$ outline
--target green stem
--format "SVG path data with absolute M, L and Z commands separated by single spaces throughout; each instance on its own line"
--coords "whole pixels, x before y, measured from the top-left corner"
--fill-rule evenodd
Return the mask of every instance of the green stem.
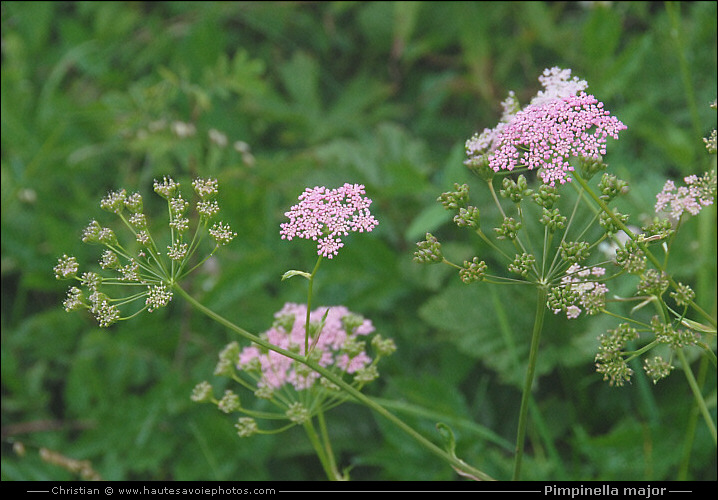
M 339 479 L 339 477 L 333 465 L 333 461 L 327 456 L 325 448 L 324 448 L 311 420 L 310 418 L 303 425 L 306 433 L 318 457 L 327 476 L 330 481 L 335 481 Z
M 320 431 L 321 441 L 323 442 L 325 454 L 332 472 L 337 480 L 345 478 L 339 472 L 337 466 L 327 428 L 323 410 L 319 407 L 317 418 Z
M 309 350 L 310 324 L 310 318 L 313 290 L 314 279 L 320 264 L 322 260 L 322 255 L 319 255 L 318 259 L 312 272 L 309 278 L 308 290 L 307 307 L 305 326 L 305 354 L 308 355 L 310 351 Z M 317 332 L 317 336 L 320 334 Z
M 524 449 L 524 444 L 528 418 L 529 406 L 537 361 L 541 332 L 542 332 L 548 292 L 547 287 L 539 286 L 537 296 L 537 303 L 528 364 L 521 402 L 517 435 L 515 460 L 514 465 L 513 480 L 519 480 Z
M 686 429 L 686 433 L 684 441 L 683 452 L 683 457 L 678 471 L 677 478 L 680 482 L 688 479 L 688 474 L 691 452 L 695 438 L 698 418 L 700 411 L 698 403 L 694 402 L 693 408 L 691 410 Z M 699 384 L 702 386 L 707 375 L 708 362 L 707 358 L 702 357 L 698 376 Z
M 289 351 L 274 345 L 247 331 L 216 313 L 199 302 L 177 284 L 173 288 L 196 309 L 218 323 L 248 340 L 260 346 L 288 357 L 307 366 L 338 386 L 353 398 L 387 419 L 433 454 L 450 464 L 453 468 L 459 472 L 481 480 L 495 480 L 482 471 L 471 466 L 447 452 L 420 434 L 382 406 L 330 371 L 314 362 L 294 352 Z
M 707 426 L 711 435 L 714 445 L 718 442 L 717 437 L 716 426 L 711 417 L 702 394 L 682 349 L 676 349 L 677 356 L 681 364 L 690 387 L 694 395 L 695 400 Z

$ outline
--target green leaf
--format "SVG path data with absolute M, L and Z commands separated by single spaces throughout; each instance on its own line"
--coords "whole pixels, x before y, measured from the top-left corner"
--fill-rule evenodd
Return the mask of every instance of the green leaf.
M 455 437 L 453 432 L 449 426 L 441 422 L 437 422 L 436 427 L 440 434 L 441 434 L 444 441 L 446 451 L 453 457 L 456 457 L 455 451 L 456 445 Z
M 295 276 L 301 276 L 307 279 L 309 281 L 312 277 L 311 273 L 306 272 L 297 270 L 292 270 L 285 272 L 282 276 L 281 281 L 283 281 L 287 279 L 289 279 Z

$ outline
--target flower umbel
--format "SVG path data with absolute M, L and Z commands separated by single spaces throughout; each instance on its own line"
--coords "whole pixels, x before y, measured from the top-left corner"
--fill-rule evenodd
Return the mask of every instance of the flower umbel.
M 291 240 L 295 237 L 317 241 L 318 254 L 331 259 L 338 254 L 338 250 L 344 246 L 341 237 L 347 235 L 351 232 L 370 232 L 379 223 L 369 211 L 372 200 L 365 196 L 365 190 L 363 185 L 345 183 L 342 187 L 335 189 L 328 189 L 324 187 L 307 188 L 299 197 L 299 203 L 293 206 L 285 215 L 290 221 L 281 224 L 280 232 L 282 239 Z
M 550 100 L 539 105 L 531 104 L 518 113 L 503 130 L 499 138 L 501 144 L 489 161 L 489 165 L 494 171 L 511 170 L 518 166 L 524 166 L 530 169 L 541 169 L 539 174 L 545 184 L 553 185 L 557 182 L 562 184 L 570 179 L 569 174 L 574 168 L 568 161 L 571 156 L 597 159 L 606 153 L 605 143 L 608 137 L 618 139 L 618 132 L 626 128 L 624 124 L 610 114 L 594 96 L 582 92 L 577 96 L 572 96 Z
M 663 190 L 658 194 L 655 209 L 658 213 L 665 211 L 669 213 L 674 220 L 678 220 L 686 212 L 692 215 L 696 215 L 706 206 L 713 205 L 716 195 L 716 170 L 704 173 L 701 177 L 694 175 L 688 176 L 684 178 L 685 186 L 676 187 L 675 183 L 671 180 L 666 181 Z
M 570 157 L 599 160 L 606 154 L 606 141 L 608 137 L 618 139 L 618 133 L 627 127 L 620 121 L 611 115 L 595 97 L 584 92 L 588 85 L 585 81 L 571 76 L 571 69 L 554 68 L 546 69 L 539 79 L 544 89 L 537 94 L 526 108 L 520 109 L 511 92 L 509 103 L 503 103 L 504 113 L 496 129 L 487 129 L 466 142 L 466 150 L 469 157 L 466 164 L 471 167 L 482 163 L 481 158 L 488 162 L 488 167 L 497 172 L 522 167 L 539 170 L 539 175 L 544 183 L 552 186 L 570 181 L 569 173 L 575 169 L 569 162 Z
M 238 342 L 232 342 L 220 352 L 214 375 L 231 378 L 245 388 L 252 390 L 257 398 L 266 400 L 276 407 L 276 412 L 257 412 L 242 405 L 238 396 L 229 389 L 219 401 L 212 394 L 212 388 L 206 381 L 194 388 L 191 398 L 197 402 L 213 402 L 223 413 L 238 412 L 252 417 L 286 420 L 289 424 L 274 431 L 259 429 L 253 418 L 240 417 L 237 429 L 241 438 L 257 433 L 279 432 L 289 426 L 306 423 L 319 413 L 334 407 L 346 399 L 337 386 L 307 365 L 278 352 L 254 344 L 240 349 Z M 372 322 L 342 306 L 320 307 L 307 313 L 307 305 L 287 303 L 276 314 L 272 327 L 260 335 L 261 339 L 281 350 L 293 352 L 309 360 L 359 389 L 378 377 L 377 364 L 381 358 L 390 355 L 397 349 L 393 341 L 374 334 L 371 343 L 373 358 L 367 354 L 366 340 L 375 331 Z M 305 340 L 307 316 L 310 322 L 311 344 L 307 354 Z
M 180 184 L 165 176 L 162 181 L 154 181 L 154 191 L 167 200 L 171 243 L 161 252 L 150 232 L 146 215 L 142 213 L 143 203 L 140 193 L 127 194 L 124 189 L 109 193 L 100 203 L 101 208 L 118 216 L 133 234 L 133 243 L 139 243 L 140 247 L 132 251 L 123 246 L 114 231 L 93 219 L 83 232 L 82 242 L 105 246 L 98 264 L 103 270 L 114 274 L 105 277 L 93 272 L 86 272 L 78 276 L 79 266 L 75 257 L 64 255 L 54 269 L 57 279 L 76 279 L 86 292 L 75 286 L 70 287 L 63 304 L 67 311 L 85 308 L 95 316 L 100 326 L 107 327 L 123 318 L 120 307 L 139 300 L 143 304 L 139 310 L 132 313 L 130 317 L 144 310 L 150 312 L 168 305 L 173 295 L 172 287 L 183 277 L 211 256 L 221 246 L 229 243 L 235 235 L 225 223 L 217 222 L 208 230 L 210 222 L 219 210 L 216 200 L 211 199 L 217 192 L 217 181 L 213 179 L 196 179 L 193 185 L 200 199 L 196 206 L 200 217 L 194 234 L 186 240 L 184 235 L 190 227 L 190 219 L 184 216 L 190 204 L 181 197 Z M 199 247 L 199 243 L 208 232 L 215 242 L 214 250 L 192 267 L 188 263 Z M 100 291 L 101 286 L 103 290 L 110 288 L 126 292 L 117 298 Z
M 310 312 L 310 330 L 312 334 L 311 356 L 316 358 L 319 366 L 330 367 L 347 374 L 353 374 L 367 367 L 372 361 L 365 351 L 362 338 L 373 332 L 374 328 L 370 321 L 353 314 L 345 306 L 337 306 L 329 308 L 322 307 Z M 257 378 L 256 383 L 258 387 L 268 387 L 275 390 L 285 385 L 292 385 L 296 391 L 311 388 L 319 378 L 319 374 L 310 370 L 289 358 L 273 351 L 264 352 L 255 345 L 243 349 L 237 358 L 238 367 Z M 305 331 L 306 305 L 287 303 L 275 316 L 275 325 L 261 336 L 274 345 L 303 354 L 305 347 Z M 252 370 L 259 365 L 261 371 Z

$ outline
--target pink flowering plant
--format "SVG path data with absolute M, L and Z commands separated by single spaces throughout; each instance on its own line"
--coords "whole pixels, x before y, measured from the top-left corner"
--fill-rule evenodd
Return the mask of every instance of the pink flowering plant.
M 478 479 L 492 479 L 489 475 L 456 457 L 451 447 L 444 449 L 423 436 L 379 403 L 361 392 L 362 388 L 379 377 L 378 361 L 396 351 L 394 340 L 375 334 L 372 322 L 342 306 L 323 306 L 312 310 L 313 287 L 318 270 L 324 258 L 332 259 L 344 245 L 342 238 L 353 232 L 371 232 L 379 223 L 369 211 L 372 200 L 365 196 L 364 186 L 346 183 L 335 190 L 324 187 L 307 188 L 299 197 L 299 202 L 284 214 L 289 221 L 280 224 L 280 237 L 289 241 L 295 238 L 316 241 L 318 257 L 312 271 L 290 270 L 283 274 L 282 281 L 303 276 L 308 282 L 306 304 L 287 303 L 275 315 L 275 320 L 271 328 L 257 337 L 212 312 L 187 295 L 190 302 L 211 317 L 252 342 L 249 346 L 242 347 L 236 342 L 229 343 L 220 354 L 214 375 L 229 378 L 242 388 L 253 393 L 257 400 L 270 402 L 274 411 L 258 410 L 242 404 L 239 394 L 228 388 L 219 400 L 215 397 L 213 387 L 207 380 L 195 386 L 192 397 L 195 402 L 215 404 L 223 413 L 240 414 L 235 424 L 238 436 L 244 438 L 259 434 L 275 434 L 298 425 L 302 426 L 329 480 L 349 480 L 348 468 L 341 470 L 334 455 L 324 413 L 350 399 L 368 407 L 388 420 L 461 474 Z M 264 420 L 273 424 L 260 426 L 257 420 Z
M 235 425 L 238 435 L 243 438 L 255 435 L 279 433 L 300 424 L 304 429 L 329 479 L 348 479 L 348 473 L 339 471 L 326 428 L 324 413 L 352 397 L 331 379 L 347 384 L 357 392 L 380 375 L 376 366 L 381 357 L 391 355 L 396 348 L 392 340 L 374 334 L 370 341 L 374 357 L 367 355 L 367 339 L 374 331 L 373 323 L 341 306 L 319 308 L 309 314 L 309 325 L 313 340 L 308 354 L 304 352 L 306 305 L 287 303 L 275 316 L 275 320 L 271 328 L 258 336 L 274 348 L 254 344 L 241 348 L 237 341 L 229 343 L 220 354 L 214 375 L 231 378 L 241 389 L 250 391 L 259 400 L 267 401 L 272 406 L 272 411 L 258 410 L 241 403 L 240 396 L 231 389 L 226 389 L 220 399 L 215 399 L 210 382 L 204 381 L 196 386 L 192 395 L 193 401 L 215 403 L 219 410 L 228 414 L 239 414 Z M 305 364 L 274 349 L 280 348 L 309 360 L 325 370 L 324 376 Z M 271 424 L 259 428 L 258 419 Z
M 496 127 L 479 132 L 466 141 L 466 166 L 486 184 L 486 194 L 496 209 L 485 211 L 500 216 L 496 224 L 488 223 L 470 197 L 468 184 L 454 184 L 454 190 L 441 194 L 437 200 L 452 213 L 455 225 L 469 230 L 493 253 L 455 262 L 445 254 L 439 239 L 430 233 L 418 244 L 413 259 L 419 263 L 442 263 L 456 269 L 462 282 L 532 286 L 536 291 L 536 309 L 519 415 L 513 479 L 520 479 L 529 406 L 546 311 L 569 319 L 604 314 L 616 319 L 617 326 L 599 337 L 595 361 L 597 373 L 613 387 L 628 383 L 634 374 L 628 362 L 641 357 L 645 373 L 654 383 L 667 376 L 679 363 L 715 444 L 717 430 L 686 357 L 701 353 L 716 364 L 715 347 L 716 319 L 694 302 L 695 294 L 689 285 L 674 281 L 668 268 L 671 246 L 682 221 L 714 203 L 716 192 L 716 170 L 686 177 L 682 187 L 669 180 L 656 198 L 655 217 L 638 228 L 631 224 L 629 214 L 620 213 L 613 202 L 629 193 L 628 183 L 609 172 L 604 161 L 611 140 L 616 140 L 627 127 L 595 97 L 585 92 L 589 85 L 563 68 L 547 68 L 539 78 L 543 88 L 523 109 L 512 91 L 502 104 L 503 114 Z M 613 290 L 625 289 L 614 284 L 621 278 L 636 282 L 633 296 L 622 296 Z M 708 151 L 715 154 L 715 133 L 705 140 Z
M 378 223 L 369 210 L 372 200 L 365 196 L 365 189 L 363 185 L 346 183 L 338 189 L 328 189 L 324 187 L 307 188 L 299 197 L 299 203 L 284 214 L 290 220 L 280 225 L 281 238 L 291 241 L 294 237 L 316 241 L 318 258 L 312 272 L 289 270 L 283 275 L 282 280 L 301 275 L 309 281 L 305 327 L 305 352 L 309 352 L 309 329 L 314 279 L 324 256 L 331 260 L 344 245 L 342 238 L 352 232 L 371 232 Z
M 715 444 L 716 427 L 687 357 L 701 355 L 715 364 L 716 319 L 697 304 L 691 286 L 676 281 L 669 270 L 671 249 L 683 221 L 714 205 L 716 193 L 716 170 L 667 181 L 655 200 L 655 218 L 636 227 L 614 202 L 630 192 L 628 183 L 607 170 L 608 145 L 628 128 L 595 97 L 587 93 L 588 83 L 555 66 L 539 76 L 542 89 L 522 108 L 512 91 L 502 104 L 503 114 L 498 124 L 466 140 L 466 167 L 479 179 L 482 195 L 493 204 L 487 210 L 471 200 L 469 184 L 456 184 L 437 198 L 459 228 L 469 231 L 481 250 L 478 255 L 458 259 L 430 232 L 417 244 L 413 259 L 418 263 L 448 265 L 464 284 L 514 285 L 535 289 L 535 312 L 518 419 L 512 479 L 520 479 L 532 393 L 547 311 L 570 322 L 580 318 L 607 314 L 615 324 L 596 340 L 595 367 L 599 377 L 616 387 L 630 382 L 634 374 L 629 362 L 641 358 L 645 374 L 656 384 L 679 365 Z M 82 241 L 102 247 L 98 269 L 82 272 L 75 256 L 62 255 L 54 269 L 56 278 L 75 280 L 63 304 L 67 311 L 88 310 L 103 328 L 165 306 L 178 294 L 198 312 L 240 337 L 223 347 L 213 374 L 223 380 L 215 386 L 206 379 L 194 387 L 192 401 L 214 405 L 222 414 L 231 415 L 238 437 L 280 433 L 295 426 L 302 427 L 329 480 L 350 479 L 335 457 L 325 414 L 348 400 L 369 407 L 465 478 L 491 481 L 492 477 L 456 456 L 453 432 L 444 422 L 436 425 L 444 441 L 439 446 L 387 409 L 389 405 L 363 393 L 365 386 L 379 377 L 379 362 L 398 349 L 393 340 L 376 333 L 372 321 L 342 304 L 314 305 L 314 288 L 322 264 L 341 265 L 335 259 L 356 233 L 371 233 L 380 223 L 370 211 L 372 203 L 362 184 L 306 188 L 278 226 L 282 240 L 310 239 L 318 255 L 311 270 L 289 269 L 276 279 L 306 279 L 306 303 L 283 303 L 264 333 L 254 334 L 206 307 L 181 286 L 182 281 L 238 235 L 218 219 L 217 179 L 196 179 L 192 184 L 196 201 L 185 200 L 178 183 L 168 177 L 154 181 L 154 191 L 167 202 L 167 234 L 160 239 L 144 210 L 142 195 L 121 190 L 109 193 L 100 203 L 101 208 L 117 216 L 129 235 L 126 242 L 110 228 L 93 219 L 83 232 Z M 705 140 L 708 152 L 715 154 L 715 132 Z M 627 295 L 625 281 L 634 289 Z
M 306 190 L 286 215 L 289 221 L 280 225 L 282 239 L 302 238 L 317 241 L 318 258 L 312 272 L 289 270 L 280 278 L 304 277 L 309 281 L 307 304 L 286 303 L 276 314 L 271 328 L 257 336 L 201 304 L 181 286 L 181 281 L 237 236 L 228 225 L 215 219 L 219 211 L 217 179 L 197 179 L 191 183 L 198 198 L 194 205 L 194 224 L 190 220 L 189 202 L 184 199 L 178 182 L 166 177 L 154 183 L 154 191 L 167 201 L 169 240 L 165 246 L 154 236 L 139 193 L 129 194 L 124 190 L 109 193 L 100 203 L 101 208 L 117 215 L 132 237 L 124 244 L 112 229 L 92 220 L 83 233 L 83 242 L 105 247 L 98 265 L 108 276 L 96 271 L 81 272 L 75 256 L 62 255 L 54 269 L 56 279 L 75 279 L 82 288 L 72 285 L 63 304 L 67 311 L 88 310 L 103 328 L 168 305 L 176 293 L 197 310 L 247 341 L 249 346 L 232 341 L 221 352 L 213 375 L 227 378 L 254 395 L 259 405 L 244 404 L 235 390 L 227 388 L 218 399 L 210 382 L 204 381 L 196 385 L 190 397 L 194 402 L 214 404 L 223 414 L 238 415 L 234 425 L 239 437 L 279 433 L 295 426 L 303 426 L 329 480 L 348 480 L 348 470 L 341 471 L 333 452 L 324 413 L 348 400 L 365 405 L 384 417 L 462 474 L 483 480 L 490 477 L 424 437 L 380 404 L 361 392 L 362 388 L 379 377 L 378 362 L 396 350 L 393 340 L 377 334 L 371 321 L 341 305 L 311 308 L 314 280 L 323 258 L 332 259 L 344 245 L 342 238 L 353 232 L 370 232 L 379 224 L 369 210 L 372 200 L 366 197 L 363 185 L 346 184 L 336 189 L 321 187 Z M 202 242 L 208 235 L 214 242 L 201 257 Z M 137 301 L 136 306 L 127 313 L 122 313 Z

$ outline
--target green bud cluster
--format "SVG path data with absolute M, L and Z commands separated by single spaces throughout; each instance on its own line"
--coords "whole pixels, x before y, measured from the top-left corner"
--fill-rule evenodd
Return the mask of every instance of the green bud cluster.
M 583 178 L 588 181 L 597 173 L 603 171 L 607 168 L 607 164 L 603 162 L 602 157 L 595 158 L 591 157 L 579 156 L 579 171 L 582 177 Z
M 348 336 L 344 342 L 341 348 L 341 352 L 345 353 L 351 358 L 355 357 L 362 352 L 365 348 L 365 342 L 355 337 Z M 300 367 L 304 365 L 298 365 L 297 369 L 302 368 Z M 316 360 L 319 361 L 319 359 Z
M 566 217 L 561 215 L 558 208 L 551 209 L 543 208 L 543 213 L 540 219 L 541 224 L 543 224 L 552 234 L 556 231 L 564 228 L 566 223 L 567 219 Z
M 372 348 L 376 351 L 377 355 L 382 357 L 391 355 L 396 351 L 397 347 L 393 339 L 388 338 L 384 339 L 381 335 L 377 334 L 372 338 L 371 342 Z
M 303 405 L 299 402 L 293 402 L 288 408 L 285 413 L 287 418 L 291 421 L 298 424 L 302 424 L 306 422 L 311 418 L 311 414 L 309 410 Z
M 103 229 L 101 225 L 95 220 L 91 220 L 87 227 L 83 230 L 82 237 L 82 242 L 90 244 L 99 244 L 99 233 Z
M 676 290 L 670 293 L 671 298 L 675 301 L 677 305 L 687 307 L 690 303 L 695 297 L 695 293 L 690 286 L 679 283 Z
M 664 344 L 668 344 L 673 348 L 680 348 L 689 345 L 694 345 L 699 339 L 698 334 L 692 330 L 682 329 L 675 329 L 671 324 L 663 322 L 658 316 L 654 316 L 651 321 L 651 328 L 658 341 Z
M 532 266 L 536 262 L 536 258 L 532 254 L 524 253 L 520 255 L 516 254 L 514 261 L 508 265 L 508 270 L 513 273 L 518 274 L 525 278 L 527 277 Z
M 478 208 L 474 206 L 468 206 L 465 208 L 463 207 L 459 208 L 459 213 L 452 219 L 457 226 L 462 227 L 478 228 L 480 220 L 480 212 Z
M 609 235 L 615 234 L 622 230 L 619 225 L 614 219 L 614 217 L 618 219 L 624 226 L 630 217 L 617 211 L 612 211 L 613 217 L 605 211 L 602 211 L 599 216 L 599 222 L 600 226 L 604 228 L 605 232 Z
M 364 323 L 365 319 L 362 315 L 354 313 L 350 313 L 345 315 L 341 318 L 342 325 L 347 334 L 352 335 L 353 331 Z
M 547 307 L 555 312 L 564 311 L 578 300 L 579 296 L 578 292 L 573 289 L 561 286 L 554 286 L 549 289 L 547 297 Z
M 596 371 L 603 375 L 603 381 L 609 381 L 610 386 L 616 386 L 620 387 L 630 380 L 633 374 L 633 370 L 631 369 L 623 358 L 619 356 L 603 362 L 596 362 Z
M 470 171 L 476 174 L 483 180 L 490 183 L 495 175 L 495 171 L 490 167 L 487 155 L 479 155 L 477 156 L 473 156 L 466 160 L 464 163 Z
M 644 371 L 652 380 L 655 385 L 660 380 L 667 377 L 674 368 L 671 364 L 659 356 L 655 356 L 644 360 Z
M 127 198 L 126 190 L 122 189 L 119 191 L 111 192 L 101 201 L 100 205 L 102 209 L 116 214 L 120 214 L 125 208 L 125 201 Z
M 651 224 L 641 227 L 644 234 L 643 241 L 651 241 L 655 239 L 659 240 L 663 240 L 668 238 L 675 232 L 669 219 L 662 219 L 654 218 Z
M 280 328 L 288 332 L 292 330 L 296 318 L 294 314 L 281 314 L 277 316 L 276 315 L 273 325 L 274 328 Z
M 618 179 L 615 175 L 604 173 L 598 187 L 601 192 L 601 198 L 608 203 L 617 197 L 629 192 L 628 182 Z
M 561 257 L 567 262 L 573 264 L 581 263 L 588 258 L 590 254 L 589 249 L 589 244 L 583 241 L 569 242 L 563 241 L 560 246 Z
M 552 209 L 554 205 L 558 202 L 560 196 L 558 193 L 558 189 L 556 186 L 552 186 L 545 184 L 541 184 L 538 189 L 533 195 L 533 199 L 536 204 L 546 209 Z
M 259 431 L 256 421 L 250 417 L 240 417 L 235 425 L 239 437 L 249 437 L 254 435 L 258 433 Z
M 623 356 L 622 351 L 629 342 L 638 338 L 638 334 L 636 330 L 626 323 L 622 323 L 615 330 L 610 330 L 605 334 L 603 334 L 599 337 L 600 347 L 595 359 L 597 372 L 603 374 L 603 381 L 609 381 L 610 385 L 615 386 L 623 386 L 625 382 L 629 381 L 634 371 L 628 366 Z
M 219 354 L 219 359 L 214 371 L 214 375 L 219 376 L 232 377 L 235 372 L 235 366 L 239 357 L 240 349 L 238 342 L 234 341 L 226 346 Z
M 501 226 L 497 228 L 494 228 L 494 230 L 497 234 L 497 239 L 501 240 L 506 239 L 512 240 L 516 239 L 518 232 L 522 228 L 522 223 L 510 217 L 505 217 Z
M 486 263 L 483 261 L 479 261 L 478 257 L 474 257 L 471 261 L 464 261 L 463 266 L 459 272 L 460 279 L 466 284 L 481 281 L 484 279 L 486 273 L 487 267 Z
M 224 413 L 232 413 L 238 411 L 241 407 L 239 396 L 231 390 L 226 390 L 223 396 L 217 404 L 218 409 Z
M 668 278 L 665 273 L 652 269 L 648 269 L 641 275 L 641 279 L 637 287 L 639 294 L 656 296 L 660 297 L 665 292 L 669 285 Z
M 460 185 L 457 183 L 454 184 L 455 191 L 446 192 L 441 194 L 437 199 L 447 210 L 456 210 L 467 205 L 469 200 L 469 188 L 467 184 Z
M 438 263 L 443 261 L 443 255 L 441 251 L 441 243 L 431 233 L 427 233 L 425 240 L 417 243 L 418 249 L 415 251 L 413 260 L 418 263 Z
M 191 396 L 191 400 L 195 402 L 202 403 L 207 403 L 212 402 L 214 398 L 212 393 L 213 389 L 210 383 L 206 381 L 203 381 L 195 386 L 192 392 Z
M 372 364 L 357 371 L 354 376 L 355 381 L 360 384 L 365 384 L 373 381 L 378 378 L 379 374 L 376 365 Z
M 500 191 L 501 196 L 508 198 L 515 203 L 519 203 L 526 197 L 533 195 L 533 190 L 529 189 L 526 179 L 523 175 L 519 175 L 516 181 L 508 177 L 504 178 L 502 184 L 502 188 Z
M 646 257 L 644 252 L 639 247 L 635 241 L 630 240 L 625 244 L 623 248 L 619 248 L 616 252 L 616 263 L 630 274 L 641 274 L 646 268 Z
M 704 138 L 704 141 L 706 149 L 710 154 L 715 154 L 718 149 L 716 143 L 717 145 L 717 134 L 715 128 L 708 137 Z

